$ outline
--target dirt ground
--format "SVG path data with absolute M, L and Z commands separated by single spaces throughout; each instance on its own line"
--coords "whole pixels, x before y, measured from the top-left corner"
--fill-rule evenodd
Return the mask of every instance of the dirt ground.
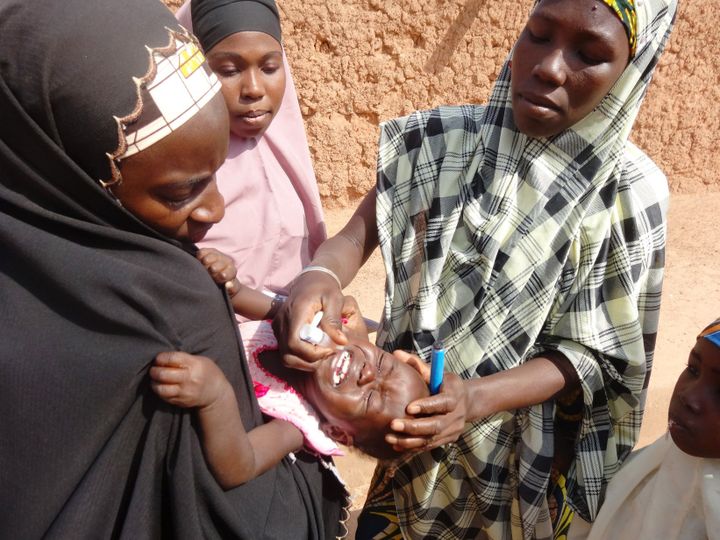
M 717 213 L 720 208 L 720 192 L 694 195 L 672 194 L 668 222 L 668 247 L 659 334 L 646 412 L 639 442 L 639 447 L 648 444 L 665 431 L 667 406 L 675 381 L 685 365 L 689 351 L 699 330 L 720 315 L 720 261 L 717 256 L 720 234 L 717 228 Z M 377 319 L 382 311 L 384 274 L 379 254 L 376 252 L 345 292 L 356 297 L 366 316 Z M 374 460 L 352 452 L 336 460 L 353 498 L 353 511 L 349 524 L 352 538 L 358 511 L 362 506 L 374 466 Z M 337 232 L 352 214 L 353 208 L 326 211 L 326 220 L 330 234 Z

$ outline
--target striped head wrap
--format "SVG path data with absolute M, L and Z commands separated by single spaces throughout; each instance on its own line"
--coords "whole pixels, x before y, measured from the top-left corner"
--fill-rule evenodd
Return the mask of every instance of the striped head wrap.
M 704 338 L 712 342 L 715 346 L 720 347 L 720 317 L 708 326 L 699 334 L 698 338 Z
M 635 0 L 602 0 L 605 4 L 609 6 L 618 17 L 625 28 L 628 38 L 630 49 L 630 58 L 634 57 L 636 51 L 637 41 L 637 22 L 635 4 Z
M 132 77 L 136 87 L 136 103 L 133 111 L 122 117 L 114 117 L 117 123 L 119 143 L 115 152 L 106 154 L 110 162 L 111 180 L 99 180 L 103 187 L 108 188 L 122 181 L 118 165 L 124 159 L 140 152 L 163 139 L 178 129 L 197 114 L 220 90 L 221 84 L 210 68 L 194 37 L 184 31 L 172 31 L 168 29 L 169 43 L 166 47 L 154 48 L 146 47 L 149 58 L 148 69 L 143 77 Z

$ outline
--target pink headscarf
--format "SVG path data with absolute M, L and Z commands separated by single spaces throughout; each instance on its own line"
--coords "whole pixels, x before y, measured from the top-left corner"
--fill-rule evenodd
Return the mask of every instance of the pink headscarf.
M 326 237 L 326 233 L 318 191 L 295 87 L 286 58 L 283 57 L 286 74 L 285 94 L 280 109 L 267 131 L 259 139 L 241 139 L 231 134 L 227 160 L 217 172 L 218 187 L 225 198 L 226 210 L 224 219 L 212 228 L 200 246 L 215 248 L 231 256 L 237 266 L 239 281 L 253 288 L 285 294 L 289 284 L 302 268 L 309 263 L 316 249 Z M 187 0 L 175 15 L 181 24 L 191 30 L 190 0 Z

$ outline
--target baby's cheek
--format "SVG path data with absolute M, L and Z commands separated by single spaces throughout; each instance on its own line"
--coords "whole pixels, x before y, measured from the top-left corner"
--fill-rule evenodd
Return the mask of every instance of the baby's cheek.
M 386 403 L 385 414 L 388 425 L 393 419 L 400 418 L 404 418 L 408 417 L 406 411 L 407 405 L 412 401 L 408 397 L 403 395 L 404 396 L 399 396 L 392 399 L 388 399 Z

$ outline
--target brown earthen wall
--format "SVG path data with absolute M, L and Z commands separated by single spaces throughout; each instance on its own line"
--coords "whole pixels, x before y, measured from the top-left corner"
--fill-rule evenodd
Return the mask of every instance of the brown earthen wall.
M 525 20 L 533 0 L 502 2 L 486 0 L 277 0 L 281 11 L 286 51 L 293 70 L 323 202 L 330 208 L 352 204 L 373 186 L 378 122 L 416 110 L 451 103 L 480 103 L 486 101 L 496 74 Z M 666 173 L 674 192 L 720 191 L 720 152 L 715 152 L 715 141 L 720 133 L 720 71 L 717 60 L 720 37 L 720 0 L 682 0 L 676 26 L 635 126 L 632 139 L 652 157 Z M 181 2 L 166 0 L 174 8 Z

